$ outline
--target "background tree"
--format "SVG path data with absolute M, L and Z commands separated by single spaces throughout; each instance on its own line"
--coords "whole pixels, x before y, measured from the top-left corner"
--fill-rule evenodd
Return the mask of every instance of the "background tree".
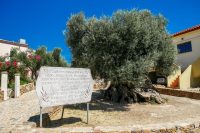
M 99 77 L 112 82 L 110 87 L 106 92 L 106 96 L 107 98 L 117 102 L 133 102 L 155 100 L 160 103 L 162 100 L 159 95 L 151 88 L 150 84 L 147 84 L 149 71 L 152 69 L 165 76 L 169 75 L 172 71 L 176 52 L 175 48 L 172 44 L 170 35 L 166 32 L 166 19 L 160 15 L 152 15 L 150 11 L 145 10 L 139 11 L 138 10 L 124 11 L 116 11 L 111 17 L 104 17 L 98 18 L 94 17 L 90 18 L 85 18 L 84 14 L 81 13 L 71 16 L 68 22 L 66 31 L 67 43 L 71 49 L 73 57 L 72 64 L 73 67 L 87 67 L 91 69 L 93 77 L 95 78 Z
M 15 74 L 18 73 L 23 69 L 21 68 L 20 68 L 18 63 L 17 54 L 18 49 L 14 48 L 16 49 L 12 49 L 10 53 L 10 56 L 7 56 L 7 55 L 3 57 L 1 55 L 0 60 L 0 72 L 7 71 L 8 73 L 8 86 L 9 88 L 13 88 L 14 86 L 14 82 Z
M 9 56 L 3 56 L 5 57 L 0 56 L 0 73 L 3 71 L 7 71 L 8 73 L 9 84 L 8 85 L 9 88 L 14 88 L 14 81 L 15 75 L 16 73 L 20 73 L 20 80 L 21 84 L 25 84 L 29 82 L 31 82 L 37 78 L 38 70 L 39 70 L 41 66 L 54 66 L 67 67 L 67 63 L 63 57 L 61 55 L 61 49 L 57 48 L 55 48 L 52 52 L 48 52 L 46 47 L 44 46 L 43 46 L 34 51 L 29 49 L 29 50 L 23 52 L 21 51 L 17 48 L 12 48 Z M 28 72 L 31 71 L 31 77 L 32 78 L 28 77 Z
M 19 52 L 17 56 L 17 57 L 20 62 L 22 67 L 27 68 L 31 71 L 32 75 L 32 79 L 36 79 L 38 75 L 38 70 L 39 70 L 41 66 L 52 66 L 67 67 L 67 63 L 65 59 L 61 56 L 61 49 L 57 48 L 54 49 L 53 52 L 48 52 L 46 47 L 44 46 L 43 46 L 39 48 L 34 52 L 33 51 Z M 58 51 L 59 52 L 54 52 L 54 51 Z M 54 56 L 53 53 L 56 53 Z

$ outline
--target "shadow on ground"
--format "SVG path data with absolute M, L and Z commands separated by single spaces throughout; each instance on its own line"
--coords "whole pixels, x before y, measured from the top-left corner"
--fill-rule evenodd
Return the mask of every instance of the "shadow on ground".
M 31 116 L 28 120 L 28 122 L 32 122 L 36 123 L 36 126 L 39 127 L 40 123 L 40 114 L 35 114 L 37 115 Z M 51 121 L 48 113 L 44 113 L 42 114 L 43 122 L 42 120 L 42 125 L 45 127 L 50 124 L 48 123 Z
M 96 91 L 92 93 L 92 99 L 89 105 L 90 105 L 89 108 L 90 112 L 92 110 L 100 110 L 109 112 L 112 111 L 129 111 L 128 104 L 124 104 L 116 103 L 109 101 L 104 100 L 103 97 L 102 93 L 100 91 Z M 63 117 L 61 114 L 61 118 L 56 120 L 50 120 L 48 113 L 45 113 L 41 116 L 43 117 L 43 127 L 58 127 L 67 124 L 71 124 L 75 123 L 80 122 L 84 124 L 86 124 L 81 118 L 73 117 L 63 118 Z M 87 105 L 86 103 L 82 103 L 80 104 L 68 105 L 64 105 L 61 113 L 63 114 L 63 111 L 65 108 L 69 109 L 82 110 L 86 111 L 87 109 Z M 31 122 L 35 122 L 39 127 L 40 116 L 38 113 L 37 115 L 31 116 L 28 121 Z
M 49 124 L 48 122 L 48 126 L 47 124 L 46 128 L 52 128 L 59 127 L 66 124 L 73 124 L 79 122 L 84 123 L 82 124 L 87 124 L 83 121 L 81 120 L 83 119 L 76 117 L 69 117 L 67 118 L 63 118 L 55 120 L 51 120 Z
M 127 111 L 129 110 L 128 105 L 129 104 L 124 104 L 116 103 L 109 101 L 107 101 L 103 99 L 103 95 L 99 92 L 101 91 L 97 91 L 92 93 L 92 99 L 90 103 L 89 110 L 96 110 L 111 111 Z M 63 106 L 64 108 L 73 109 L 83 110 L 87 110 L 87 104 L 85 103 L 80 103 L 82 104 L 68 105 Z

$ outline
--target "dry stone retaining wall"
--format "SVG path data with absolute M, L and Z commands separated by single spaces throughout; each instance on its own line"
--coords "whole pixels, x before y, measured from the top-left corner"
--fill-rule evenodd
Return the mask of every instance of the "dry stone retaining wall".
M 20 86 L 20 95 L 21 95 L 34 89 L 35 89 L 35 86 L 33 81 L 32 83 L 30 83 L 23 85 Z
M 166 88 L 156 87 L 155 90 L 157 90 L 159 93 L 173 96 L 181 97 L 185 97 L 195 99 L 200 100 L 200 93 L 198 92 L 194 92 L 188 91 L 177 89 Z
M 20 95 L 24 94 L 25 93 L 35 89 L 35 87 L 34 82 L 26 84 L 20 86 Z M 3 101 L 4 96 L 4 92 L 2 91 L 0 91 L 0 101 Z M 13 93 L 11 94 L 14 94 L 14 90 Z

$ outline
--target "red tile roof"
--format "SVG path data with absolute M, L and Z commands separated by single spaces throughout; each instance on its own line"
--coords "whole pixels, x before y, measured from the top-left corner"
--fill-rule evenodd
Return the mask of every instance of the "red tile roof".
M 28 45 L 26 44 L 21 44 L 16 42 L 5 40 L 1 40 L 0 38 L 0 43 L 2 43 L 16 46 L 24 47 L 28 47 Z
M 171 36 L 174 37 L 175 37 L 183 34 L 197 30 L 199 30 L 200 28 L 200 24 L 195 26 L 184 30 L 176 33 Z

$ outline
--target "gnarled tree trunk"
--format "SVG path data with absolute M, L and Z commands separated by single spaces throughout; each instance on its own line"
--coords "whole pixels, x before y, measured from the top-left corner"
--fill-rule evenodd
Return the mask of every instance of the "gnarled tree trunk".
M 128 83 L 125 83 L 114 85 L 111 83 L 108 89 L 104 91 L 104 96 L 105 98 L 114 102 L 125 103 L 130 103 L 145 102 L 156 103 L 160 104 L 165 102 L 166 100 L 163 98 L 162 98 L 160 94 L 153 89 L 153 86 L 150 81 L 149 83 L 148 80 L 143 87 L 138 87 L 136 88 L 132 86 Z

